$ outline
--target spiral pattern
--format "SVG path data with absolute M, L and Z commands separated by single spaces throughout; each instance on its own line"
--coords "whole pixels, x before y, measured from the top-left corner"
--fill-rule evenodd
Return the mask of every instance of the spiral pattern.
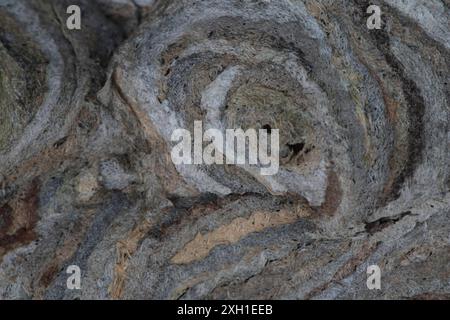
M 268 217 L 265 213 L 270 204 L 243 197 L 245 205 L 251 203 L 256 212 L 243 214 L 244 220 L 235 216 L 218 218 L 228 210 L 222 209 L 196 223 L 198 232 L 194 237 L 191 227 L 177 227 L 177 237 L 162 243 L 182 240 L 174 256 L 173 249 L 165 249 L 149 264 L 158 269 L 163 279 L 172 279 L 170 271 L 193 273 L 204 264 L 226 263 L 243 266 L 228 255 L 241 251 L 242 242 L 251 234 L 283 225 L 291 225 L 283 231 L 295 238 L 296 222 L 312 219 L 326 237 L 359 237 L 366 233 L 375 236 L 354 250 L 359 253 L 331 278 L 331 283 L 347 277 L 355 265 L 382 251 L 375 239 L 400 220 L 408 226 L 418 211 L 410 208 L 431 204 L 433 197 L 447 193 L 449 188 L 448 89 L 448 42 L 444 40 L 447 30 L 436 30 L 443 13 L 436 14 L 436 21 L 429 22 L 408 20 L 409 9 L 393 2 L 380 3 L 383 12 L 390 12 L 382 30 L 369 30 L 366 25 L 368 1 L 352 1 L 349 6 L 341 3 L 288 1 L 215 1 L 201 2 L 177 1 L 166 4 L 159 15 L 142 26 L 139 33 L 120 50 L 113 63 L 110 85 L 105 88 L 106 102 L 119 96 L 117 108 L 124 104 L 138 116 L 145 136 L 156 144 L 166 146 L 159 151 L 167 155 L 174 143 L 170 139 L 172 131 L 179 128 L 192 130 L 194 121 L 203 121 L 205 128 L 271 128 L 280 130 L 281 169 L 275 176 L 267 177 L 248 167 L 236 167 L 177 165 L 176 170 L 186 184 L 203 194 L 212 193 L 222 198 L 237 194 L 281 200 L 280 214 Z M 175 297 L 223 296 L 224 291 L 214 287 L 221 283 L 229 283 L 232 272 L 227 269 L 230 273 L 222 278 L 216 273 L 212 284 L 196 277 L 195 285 L 178 286 L 171 294 Z M 331 285 L 327 284 L 299 297 L 319 296 Z M 255 243 L 272 243 L 267 233 L 260 233 Z M 179 267 L 159 267 L 158 260 L 168 259 Z M 233 292 L 242 297 L 241 289 L 253 290 L 241 282 Z M 262 272 L 256 262 L 243 273 Z M 168 186 L 167 190 L 177 200 L 179 190 Z M 147 245 L 149 251 L 157 250 L 158 244 Z M 153 285 L 162 286 L 156 279 Z M 224 243 L 233 246 L 221 248 Z M 284 239 L 279 230 L 277 237 Z M 299 230 L 309 230 L 306 225 Z
M 340 0 L 336 1 L 270 0 L 111 0 L 49 0 L 23 1 L 2 0 L 0 10 L 0 298 L 72 299 L 85 298 L 191 299 L 195 298 L 292 299 L 331 298 L 449 298 L 450 130 L 449 85 L 450 41 L 448 1 Z M 171 161 L 172 133 L 177 129 L 193 130 L 195 121 L 203 122 L 203 129 L 279 129 L 280 139 L 280 170 L 274 175 L 262 175 L 258 165 L 176 165 Z M 383 291 L 369 291 L 366 287 L 366 267 L 376 263 L 383 271 Z M 82 31 L 66 30 L 66 7 L 76 3 L 83 11 Z M 65 269 L 70 265 L 80 266 L 83 276 L 82 291 L 67 291 Z M 367 29 L 367 6 L 378 5 L 382 12 L 382 29 Z
M 327 187 L 331 188 L 336 198 L 328 213 L 333 215 L 342 203 L 340 215 L 347 215 L 349 210 L 357 217 L 363 212 L 381 207 L 399 198 L 407 182 L 409 193 L 420 193 L 422 184 L 434 185 L 431 192 L 441 192 L 447 188 L 448 148 L 448 133 L 442 129 L 448 121 L 448 104 L 445 93 L 448 88 L 444 83 L 446 75 L 439 71 L 448 68 L 444 58 L 448 52 L 441 43 L 432 41 L 423 33 L 415 36 L 431 44 L 419 52 L 411 52 L 407 36 L 402 43 L 395 35 L 403 29 L 400 17 L 393 17 L 389 23 L 394 35 L 388 36 L 384 30 L 368 30 L 360 13 L 339 11 L 340 23 L 317 5 L 304 6 L 286 1 L 262 2 L 219 1 L 214 3 L 174 4 L 166 9 L 167 18 L 146 25 L 143 32 L 137 36 L 122 50 L 130 59 L 121 59 L 112 76 L 122 92 L 145 116 L 168 146 L 171 134 L 178 127 L 192 130 L 194 121 L 200 120 L 209 128 L 275 128 L 280 130 L 281 171 L 274 177 L 263 177 L 253 170 L 240 170 L 229 173 L 220 168 L 181 166 L 176 169 L 200 192 L 223 194 L 263 191 L 254 184 L 254 180 L 264 185 L 264 190 L 274 194 L 297 194 L 305 198 L 312 207 L 326 206 Z M 432 61 L 422 61 L 424 56 L 433 57 Z M 344 32 L 348 34 L 347 38 L 338 35 Z

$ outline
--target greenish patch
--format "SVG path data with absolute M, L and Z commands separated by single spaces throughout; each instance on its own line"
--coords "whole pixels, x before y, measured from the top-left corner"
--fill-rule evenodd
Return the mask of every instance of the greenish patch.
M 19 130 L 23 127 L 23 120 L 26 114 L 20 106 L 20 92 L 24 91 L 25 87 L 24 82 L 21 78 L 22 71 L 12 58 L 8 54 L 4 48 L 0 43 L 0 115 L 0 150 L 7 148 L 11 137 L 15 136 Z
M 295 99 L 284 92 L 277 90 L 258 84 L 244 84 L 238 88 L 229 100 L 226 112 L 228 126 L 231 128 L 241 128 L 245 129 L 250 128 L 268 128 L 280 130 L 280 145 L 295 144 L 304 141 L 305 136 L 310 129 L 305 113 L 302 111 L 302 107 L 296 103 Z
M 0 26 L 0 152 L 5 152 L 10 148 L 11 144 L 20 134 L 25 126 L 30 122 L 38 108 L 42 103 L 46 88 L 46 73 L 47 61 L 44 55 L 24 31 L 21 26 L 4 11 L 0 10 L 0 19 L 2 23 Z

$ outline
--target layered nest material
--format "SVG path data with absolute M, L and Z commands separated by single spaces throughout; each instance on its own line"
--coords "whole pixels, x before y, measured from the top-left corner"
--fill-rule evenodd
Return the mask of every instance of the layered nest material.
M 448 298 L 450 254 L 450 171 L 449 88 L 450 38 L 448 1 L 346 0 L 212 0 L 110 1 L 2 0 L 0 10 L 0 298 L 114 298 L 170 299 L 181 298 L 290 298 Z M 169 154 L 176 143 L 170 140 L 176 128 L 193 131 L 195 121 L 202 121 L 204 129 L 251 129 L 280 130 L 280 167 L 275 175 L 262 175 L 260 165 L 174 165 Z M 366 289 L 366 266 L 376 264 L 382 269 L 382 291 Z M 79 265 L 83 274 L 81 291 L 70 291 L 66 287 L 68 265 Z M 82 30 L 67 30 L 67 6 L 77 4 L 82 10 Z M 378 5 L 382 13 L 381 29 L 367 29 L 367 6 Z

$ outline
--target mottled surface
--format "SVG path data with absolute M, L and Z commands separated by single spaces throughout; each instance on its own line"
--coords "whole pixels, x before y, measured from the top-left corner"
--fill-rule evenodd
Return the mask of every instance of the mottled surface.
M 382 0 L 286 0 L 132 1 L 0 0 L 0 299 L 450 299 L 450 86 L 450 3 L 446 0 L 413 1 Z M 177 128 L 192 129 L 195 120 L 202 120 L 205 128 L 271 128 L 280 130 L 280 169 L 277 175 L 265 176 L 253 167 L 228 165 L 173 165 L 170 156 L 172 131 Z M 82 31 L 66 29 L 66 7 L 78 3 L 82 9 Z M 383 23 L 380 30 L 368 30 L 366 9 L 371 3 L 381 6 Z M 375 263 L 382 269 L 381 290 L 366 289 L 366 268 Z M 82 272 L 82 290 L 66 289 L 67 266 L 78 265 Z

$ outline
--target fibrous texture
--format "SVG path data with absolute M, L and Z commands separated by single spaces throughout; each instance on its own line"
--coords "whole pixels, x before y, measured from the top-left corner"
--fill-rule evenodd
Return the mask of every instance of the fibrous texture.
M 0 0 L 0 298 L 71 299 L 191 299 L 218 298 L 223 299 L 450 298 L 450 167 L 449 92 L 450 34 L 448 1 L 281 0 L 137 1 L 20 1 Z M 230 128 L 280 130 L 280 168 L 276 174 L 267 176 L 247 165 L 175 165 L 170 158 L 172 132 L 180 127 L 193 131 L 195 121 L 202 121 L 205 130 Z M 66 29 L 66 7 L 78 3 L 83 13 L 81 30 Z M 82 271 L 82 289 L 68 290 L 66 268 L 76 264 Z M 375 264 L 381 268 L 381 290 L 368 290 L 366 267 Z M 372 4 L 381 7 L 382 29 L 368 29 L 366 8 Z

